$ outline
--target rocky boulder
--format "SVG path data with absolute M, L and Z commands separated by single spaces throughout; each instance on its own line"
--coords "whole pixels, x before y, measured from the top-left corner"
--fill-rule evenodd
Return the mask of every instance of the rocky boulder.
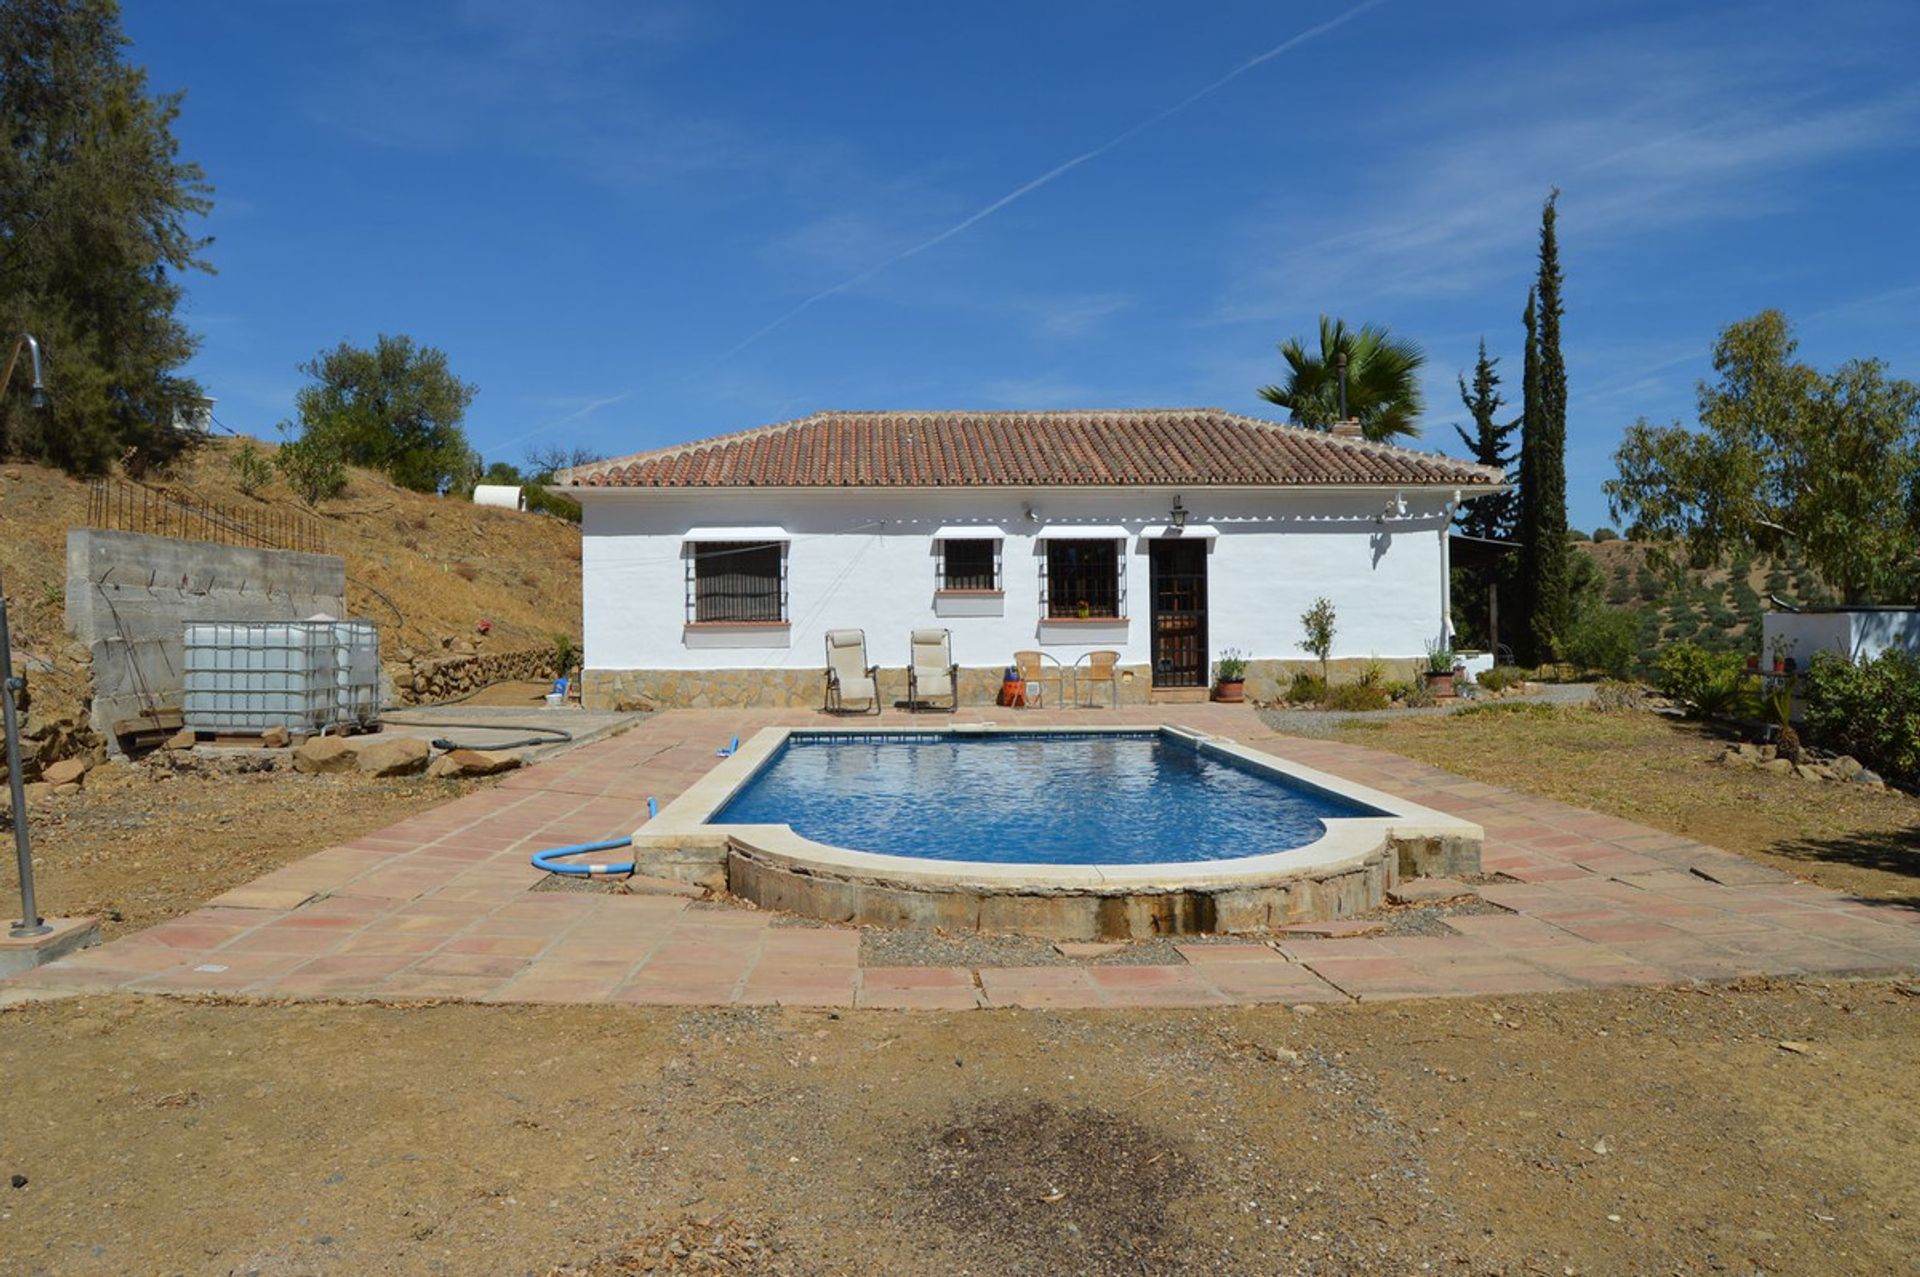
M 86 761 L 78 758 L 66 758 L 48 765 L 42 769 L 41 780 L 56 788 L 70 784 L 77 788 L 87 770 Z
M 293 761 L 295 770 L 302 773 L 313 774 L 339 773 L 354 770 L 359 762 L 354 744 L 346 739 L 335 736 L 322 736 L 309 739 L 294 752 Z
M 434 760 L 428 769 L 428 775 L 437 778 L 454 779 L 489 776 L 517 768 L 522 765 L 523 759 L 517 754 L 504 751 L 489 751 L 469 749 L 454 749 Z
M 414 775 L 426 771 L 431 750 L 425 741 L 409 737 L 399 737 L 363 746 L 357 752 L 359 769 L 366 774 L 381 778 Z

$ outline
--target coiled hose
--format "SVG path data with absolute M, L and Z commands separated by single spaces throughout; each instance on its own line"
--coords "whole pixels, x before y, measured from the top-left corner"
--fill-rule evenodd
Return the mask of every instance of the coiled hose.
M 563 846 L 536 852 L 531 856 L 531 863 L 534 867 L 550 873 L 572 876 L 597 876 L 631 874 L 635 868 L 635 861 L 579 864 L 558 862 L 568 857 L 631 846 L 632 836 L 627 836 Z M 649 797 L 647 801 L 648 819 L 652 820 L 659 813 L 656 799 Z

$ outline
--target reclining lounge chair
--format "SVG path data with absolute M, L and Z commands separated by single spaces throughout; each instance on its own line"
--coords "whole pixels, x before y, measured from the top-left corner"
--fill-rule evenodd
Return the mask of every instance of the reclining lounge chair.
M 877 665 L 868 664 L 864 631 L 857 629 L 827 630 L 825 641 L 827 659 L 825 709 L 830 712 L 845 712 L 847 701 L 866 702 L 868 712 L 879 714 L 881 709 L 877 685 Z
M 908 703 L 911 710 L 922 708 L 923 701 L 943 697 L 949 699 L 949 709 L 957 709 L 957 666 L 952 660 L 950 631 L 943 629 L 917 629 L 911 632 Z

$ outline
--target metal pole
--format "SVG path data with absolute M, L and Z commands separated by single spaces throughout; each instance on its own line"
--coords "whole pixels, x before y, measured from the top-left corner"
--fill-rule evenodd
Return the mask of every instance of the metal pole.
M 19 729 L 15 697 L 21 685 L 12 672 L 6 601 L 3 587 L 0 587 L 0 714 L 4 719 L 5 751 L 15 836 L 22 908 L 21 920 L 14 922 L 8 932 L 13 938 L 24 938 L 48 934 L 53 930 L 37 914 L 19 743 Z

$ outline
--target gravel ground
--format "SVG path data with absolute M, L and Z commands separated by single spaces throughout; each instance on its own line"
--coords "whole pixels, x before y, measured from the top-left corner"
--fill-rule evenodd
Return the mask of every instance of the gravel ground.
M 1355 720 L 1381 723 L 1420 718 L 1443 718 L 1477 702 L 1468 701 L 1458 706 L 1390 709 L 1377 711 L 1344 711 L 1290 708 L 1262 708 L 1258 713 L 1263 722 L 1274 731 L 1288 735 L 1314 737 L 1330 737 L 1336 735 L 1341 724 Z M 1556 705 L 1584 704 L 1591 698 L 1594 684 L 1541 684 L 1537 693 L 1501 698 L 1507 702 L 1529 701 Z
M 1639 990 L 1340 1006 L 1139 1012 L 917 1014 L 605 1007 L 250 1005 L 227 1001 L 88 997 L 0 1010 L 0 1067 L 14 1119 L 0 1125 L 0 1272 L 407 1274 L 708 1272 L 1028 1277 L 1295 1274 L 1882 1274 L 1913 1270 L 1920 1202 L 1912 1155 L 1920 1136 L 1909 1080 L 1920 1070 L 1920 990 L 1906 983 L 1771 983 L 1732 989 Z

